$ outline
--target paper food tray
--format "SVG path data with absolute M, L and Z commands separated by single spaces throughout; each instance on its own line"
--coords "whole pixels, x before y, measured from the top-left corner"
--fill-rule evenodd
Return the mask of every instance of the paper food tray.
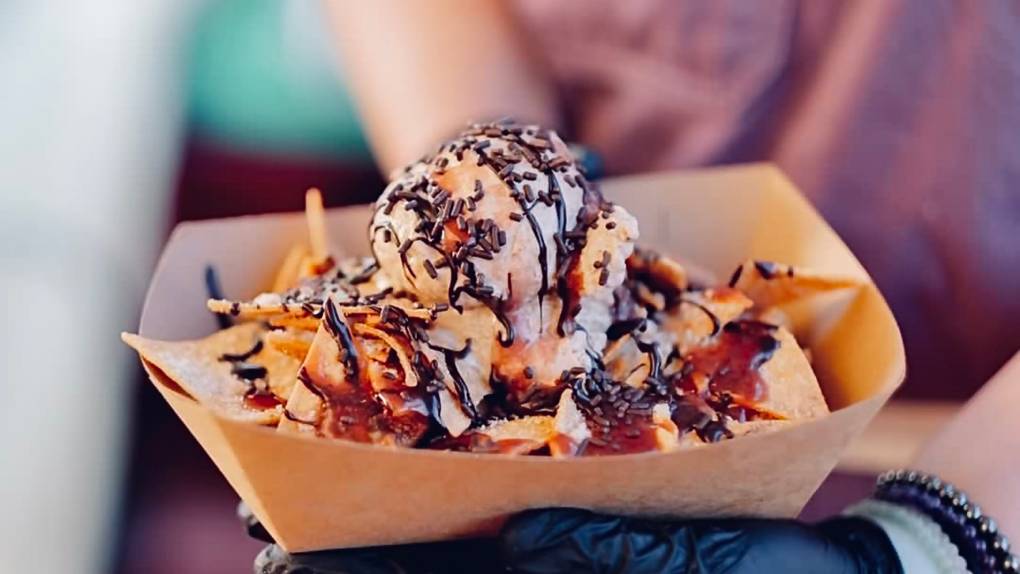
M 752 165 L 611 179 L 601 184 L 607 197 L 627 208 L 640 221 L 640 243 L 696 263 L 724 278 L 746 258 L 766 259 L 862 279 L 863 287 L 816 299 L 791 309 L 796 335 L 811 350 L 814 366 L 833 414 L 782 430 L 674 452 L 568 459 L 399 449 L 282 434 L 270 429 L 221 419 L 183 394 L 156 369 L 145 365 L 154 384 L 230 483 L 283 548 L 293 551 L 439 540 L 492 533 L 510 513 L 537 507 L 566 506 L 637 515 L 790 517 L 796 515 L 836 463 L 849 441 L 860 433 L 905 377 L 904 351 L 898 327 L 883 298 L 847 247 L 776 167 Z M 154 275 L 144 307 L 140 330 L 143 336 L 170 340 L 202 337 L 216 330 L 214 319 L 206 309 L 203 273 L 208 264 L 216 267 L 227 295 L 247 298 L 266 288 L 288 248 L 307 237 L 301 213 L 184 223 L 173 231 Z M 367 254 L 366 232 L 371 210 L 361 206 L 329 211 L 328 222 L 333 241 L 346 255 Z

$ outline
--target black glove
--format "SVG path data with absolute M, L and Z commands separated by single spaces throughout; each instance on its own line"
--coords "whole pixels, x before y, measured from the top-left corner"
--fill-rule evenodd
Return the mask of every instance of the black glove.
M 501 534 L 503 558 L 510 571 L 533 574 L 573 572 L 622 573 L 713 573 L 742 574 L 774 572 L 791 574 L 808 573 L 848 574 L 867 573 L 903 573 L 896 554 L 885 532 L 872 522 L 858 518 L 837 518 L 815 525 L 792 520 L 740 519 L 663 521 L 632 519 L 599 515 L 580 510 L 562 509 L 527 512 L 512 519 Z
M 493 572 L 505 572 L 499 557 L 499 551 L 496 540 L 466 540 L 450 542 L 289 554 L 273 544 L 262 550 L 256 558 L 254 568 L 255 574 L 477 574 Z
M 459 572 L 512 572 L 533 574 L 586 572 L 627 574 L 634 573 L 784 573 L 879 574 L 903 572 L 891 543 L 882 529 L 865 518 L 839 518 L 813 525 L 791 520 L 740 519 L 664 521 L 613 517 L 572 509 L 529 511 L 510 520 L 497 540 L 478 540 L 288 555 L 272 545 L 262 552 L 256 562 L 255 574 L 301 574 Z
M 505 572 L 500 555 L 499 541 L 495 539 L 476 539 L 424 544 L 415 544 L 289 554 L 274 543 L 264 548 L 254 560 L 254 574 L 458 574 L 475 574 L 491 572 Z M 253 538 L 272 543 L 273 539 L 243 501 L 238 507 L 237 512 L 248 533 Z

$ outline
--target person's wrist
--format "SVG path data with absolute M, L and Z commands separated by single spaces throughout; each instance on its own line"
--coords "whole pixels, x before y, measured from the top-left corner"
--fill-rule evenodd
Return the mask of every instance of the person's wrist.
M 977 573 L 1012 574 L 1020 572 L 1020 560 L 1010 552 L 1011 548 L 1008 540 L 998 529 L 994 520 L 986 514 L 959 489 L 933 475 L 914 471 L 900 470 L 885 473 L 878 478 L 875 495 L 876 499 L 909 507 L 925 515 L 938 524 L 966 562 L 969 571 Z
M 922 572 L 934 574 L 959 574 L 968 572 L 967 565 L 957 548 L 937 523 L 924 514 L 905 506 L 871 498 L 867 498 L 845 509 L 842 515 L 865 519 L 874 523 L 883 530 L 890 541 L 902 565 L 904 572 Z

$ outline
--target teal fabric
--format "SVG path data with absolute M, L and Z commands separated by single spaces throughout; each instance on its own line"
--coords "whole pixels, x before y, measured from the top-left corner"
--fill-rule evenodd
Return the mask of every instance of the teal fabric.
M 321 4 L 317 2 L 262 0 L 213 0 L 199 16 L 190 43 L 188 75 L 188 109 L 191 126 L 201 136 L 241 151 L 303 157 L 328 158 L 367 164 L 371 159 L 353 104 L 346 90 L 329 42 L 329 32 Z

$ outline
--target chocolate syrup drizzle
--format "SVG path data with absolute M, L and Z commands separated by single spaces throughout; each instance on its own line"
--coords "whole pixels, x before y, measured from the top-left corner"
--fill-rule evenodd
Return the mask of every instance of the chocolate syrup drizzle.
M 212 265 L 206 265 L 204 272 L 204 280 L 208 299 L 220 300 L 225 298 L 216 268 Z M 214 313 L 219 329 L 226 329 L 233 325 L 233 321 L 228 315 L 220 313 Z
M 705 313 L 711 321 L 713 326 L 712 330 L 709 336 L 714 336 L 718 334 L 721 328 L 721 322 L 717 315 L 706 306 L 702 304 L 687 298 L 680 298 L 679 301 L 683 304 L 688 304 L 693 306 Z
M 218 360 L 225 362 L 238 362 L 245 361 L 251 357 L 261 352 L 263 345 L 263 341 L 259 337 L 250 349 L 241 353 L 234 354 L 230 353 L 225 353 L 220 356 Z
M 355 378 L 359 377 L 358 352 L 347 324 L 342 320 L 336 307 L 332 300 L 326 299 L 325 304 L 324 324 L 327 330 L 335 340 L 342 351 L 341 359 L 351 376 Z
M 244 395 L 244 402 L 246 406 L 258 410 L 266 410 L 274 408 L 281 404 L 281 400 L 272 393 L 266 380 L 268 373 L 267 367 L 247 361 L 263 350 L 263 342 L 260 337 L 249 349 L 240 353 L 223 353 L 217 360 L 230 363 L 230 373 L 248 385 Z
M 456 361 L 464 358 L 470 353 L 471 345 L 471 340 L 467 339 L 463 348 L 459 350 L 451 349 L 428 343 L 427 345 L 430 349 L 441 352 L 444 356 L 444 361 L 448 371 L 454 382 L 457 393 L 456 394 L 459 403 L 465 413 L 473 420 L 478 420 L 480 417 L 477 409 L 473 401 L 467 384 L 460 372 Z

